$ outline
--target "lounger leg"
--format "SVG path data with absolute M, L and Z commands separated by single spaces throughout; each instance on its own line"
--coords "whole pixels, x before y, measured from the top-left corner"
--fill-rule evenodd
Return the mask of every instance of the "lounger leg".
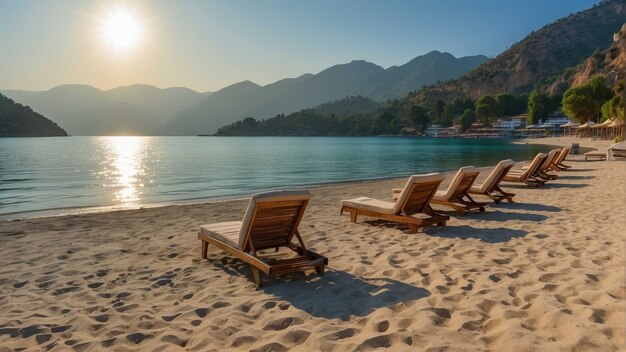
M 208 242 L 204 241 L 201 240 L 201 258 L 203 259 L 207 259 L 208 246 Z
M 255 284 L 260 287 L 260 286 L 264 286 L 263 285 L 259 270 L 256 268 L 252 266 L 250 266 Z
M 325 266 L 323 265 L 321 266 L 315 267 L 316 272 L 321 276 L 325 275 L 324 274 Z
M 357 212 L 355 210 L 351 210 L 349 211 L 350 213 L 351 221 L 352 223 L 356 223 L 357 219 Z
M 418 232 L 419 228 L 417 225 L 413 224 L 408 224 L 409 232 L 413 234 Z

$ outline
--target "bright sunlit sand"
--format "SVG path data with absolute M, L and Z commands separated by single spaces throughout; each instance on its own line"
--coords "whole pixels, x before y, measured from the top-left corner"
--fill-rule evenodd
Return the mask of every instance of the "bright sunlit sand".
M 536 189 L 512 185 L 505 188 L 516 193 L 516 203 L 490 206 L 486 213 L 451 218 L 447 226 L 412 235 L 390 223 L 368 220 L 353 224 L 338 212 L 340 199 L 366 194 L 381 199 L 390 199 L 392 188 L 400 186 L 404 180 L 395 179 L 312 188 L 313 199 L 300 228 L 308 247 L 330 258 L 327 273 L 322 278 L 313 273 L 265 279 L 265 288 L 255 288 L 249 267 L 211 246 L 206 260 L 201 260 L 196 232 L 200 224 L 241 219 L 247 201 L 220 202 L 0 223 L 3 244 L 0 250 L 0 288 L 11 295 L 0 295 L 0 350 L 54 346 L 96 351 L 106 346 L 123 350 L 283 350 L 287 349 L 337 351 L 388 348 L 395 350 L 449 349 L 454 350 L 617 350 L 624 342 L 624 281 L 623 230 L 624 162 L 583 162 L 581 156 L 571 156 L 568 162 L 574 170 L 560 173 L 560 178 L 551 185 Z M 119 162 L 121 178 L 132 180 L 132 166 L 121 153 Z M 136 148 L 132 140 L 120 140 L 119 150 Z M 584 142 L 583 146 L 603 148 L 607 143 Z M 569 145 L 570 140 L 543 140 L 548 143 Z

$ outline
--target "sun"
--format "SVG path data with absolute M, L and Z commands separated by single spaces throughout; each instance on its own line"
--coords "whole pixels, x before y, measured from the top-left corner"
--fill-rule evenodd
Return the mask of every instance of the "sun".
M 102 26 L 101 28 L 102 34 L 107 43 L 117 50 L 127 50 L 136 47 L 143 38 L 143 30 L 141 21 L 136 16 L 133 12 L 123 7 L 119 7 L 107 13 L 104 18 L 100 21 Z

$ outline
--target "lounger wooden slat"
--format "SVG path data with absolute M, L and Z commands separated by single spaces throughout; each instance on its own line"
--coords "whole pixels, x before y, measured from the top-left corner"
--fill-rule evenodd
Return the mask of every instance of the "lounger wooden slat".
M 546 159 L 547 155 L 543 153 L 538 153 L 527 168 L 522 170 L 510 170 L 507 174 L 503 179 L 503 181 L 518 183 L 523 183 L 531 187 L 535 187 L 543 185 L 546 181 L 542 179 L 535 174 L 536 171 L 539 167 Z
M 482 194 L 492 199 L 498 205 L 502 200 L 506 200 L 509 202 L 513 202 L 514 193 L 505 192 L 500 186 L 500 184 L 507 175 L 515 163 L 513 160 L 508 159 L 499 162 L 482 184 L 475 184 L 470 187 L 469 193 L 474 194 Z
M 205 225 L 201 226 L 197 237 L 201 242 L 201 257 L 206 259 L 209 244 L 225 251 L 250 265 L 255 283 L 260 286 L 262 282 L 260 271 L 271 276 L 310 269 L 314 269 L 319 273 L 323 273 L 328 262 L 327 258 L 306 248 L 301 236 L 297 230 L 311 195 L 308 191 L 278 191 L 254 195 L 251 200 L 242 222 L 230 222 Z M 296 257 L 280 258 L 275 258 L 258 252 L 269 248 L 277 250 L 282 247 L 288 248 L 296 253 Z M 295 236 L 298 244 L 291 242 Z
M 357 221 L 358 215 L 368 216 L 395 222 L 406 225 L 411 233 L 415 233 L 421 228 L 432 225 L 445 226 L 449 216 L 435 213 L 431 208 L 429 204 L 443 178 L 440 174 L 434 173 L 433 174 L 417 175 L 410 176 L 398 199 L 393 203 L 364 197 L 342 201 L 341 210 L 341 215 L 345 211 L 349 213 L 353 224 Z
M 477 209 L 482 213 L 489 204 L 475 201 L 469 194 L 469 190 L 479 174 L 479 170 L 471 166 L 469 167 L 463 167 L 456 173 L 447 189 L 443 190 L 437 191 L 431 201 L 432 204 L 444 205 L 452 208 L 460 215 L 464 215 L 468 210 Z

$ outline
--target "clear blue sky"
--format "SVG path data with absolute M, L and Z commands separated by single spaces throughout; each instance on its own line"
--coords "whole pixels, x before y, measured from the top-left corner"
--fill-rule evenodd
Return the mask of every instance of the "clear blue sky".
M 385 67 L 402 64 L 416 56 L 434 50 L 447 51 L 456 56 L 481 54 L 495 56 L 531 32 L 559 18 L 592 6 L 598 0 L 435 0 L 429 1 L 315 0 L 273 0 L 171 1 L 1 0 L 0 8 L 0 89 L 44 90 L 60 84 L 75 83 L 89 84 L 104 89 L 136 83 L 152 84 L 160 87 L 184 86 L 201 91 L 213 91 L 233 83 L 247 79 L 259 84 L 265 84 L 287 77 L 294 77 L 307 72 L 316 73 L 329 66 L 357 59 L 364 59 Z M 134 47 L 124 51 L 115 50 L 101 35 L 107 14 L 120 6 L 131 12 L 141 28 L 141 38 Z

